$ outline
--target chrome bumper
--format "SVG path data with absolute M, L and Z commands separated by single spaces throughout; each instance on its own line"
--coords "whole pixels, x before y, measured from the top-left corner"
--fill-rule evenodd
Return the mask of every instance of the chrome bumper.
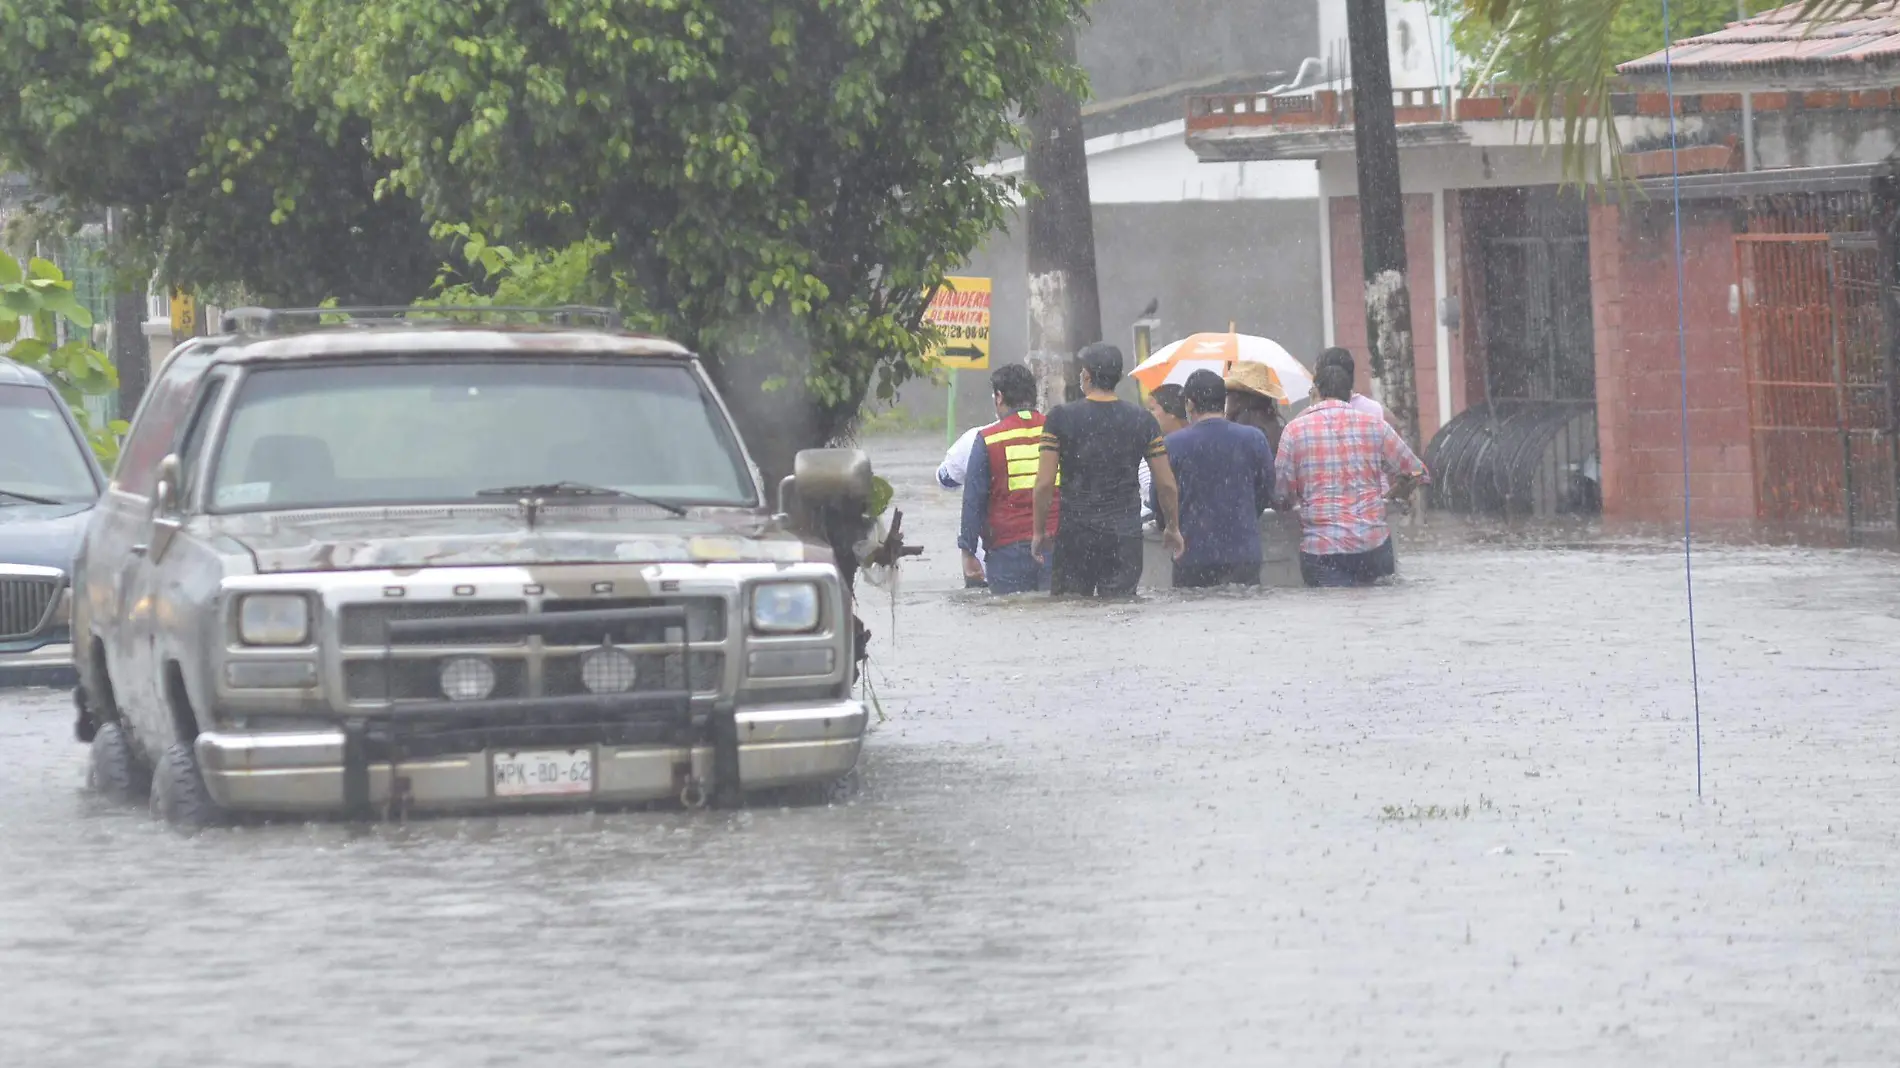
M 490 751 L 402 762 L 396 770 L 387 762 L 369 764 L 369 800 L 374 807 L 387 804 L 394 773 L 407 780 L 406 807 L 423 811 L 491 811 L 564 805 L 630 803 L 678 798 L 689 779 L 711 787 L 714 763 L 711 744 L 690 746 L 598 746 L 595 761 L 595 786 L 593 794 L 526 798 L 493 796 Z M 194 745 L 209 793 L 222 807 L 242 811 L 324 814 L 345 812 L 344 736 L 341 730 L 285 733 L 203 733 Z M 739 777 L 744 790 L 836 782 L 856 765 L 868 717 L 862 705 L 849 701 L 823 705 L 741 710 L 737 713 Z
M 71 686 L 76 681 L 77 673 L 73 663 L 71 644 L 62 642 L 19 653 L 0 652 L 0 685 L 13 686 L 39 685 L 52 686 Z

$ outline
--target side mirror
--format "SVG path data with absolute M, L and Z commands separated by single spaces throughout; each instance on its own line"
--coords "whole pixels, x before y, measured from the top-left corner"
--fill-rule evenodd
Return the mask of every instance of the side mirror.
M 153 501 L 155 514 L 163 516 L 175 515 L 179 510 L 180 484 L 182 468 L 180 458 L 175 454 L 169 454 L 160 461 L 157 468 Z
M 873 489 L 871 464 L 867 455 L 859 449 L 813 449 L 800 451 L 795 457 L 793 474 L 782 481 L 780 487 L 780 512 L 788 517 L 795 527 L 817 531 L 819 513 L 829 508 L 860 512 L 869 504 Z
M 873 476 L 869 456 L 860 449 L 813 449 L 800 451 L 795 458 L 793 476 L 797 495 L 800 500 L 814 507 L 831 507 L 869 504 L 873 490 Z
M 155 558 L 163 554 L 171 541 L 183 527 L 183 520 L 180 513 L 181 479 L 182 466 L 178 456 L 174 454 L 165 457 L 158 465 L 154 487 L 151 526 L 148 553 Z

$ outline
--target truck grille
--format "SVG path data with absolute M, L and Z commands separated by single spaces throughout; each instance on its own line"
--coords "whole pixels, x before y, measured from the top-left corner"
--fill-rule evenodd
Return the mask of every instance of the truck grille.
M 635 692 L 664 691 L 679 691 L 686 688 L 681 669 L 681 653 L 648 653 L 635 655 Z M 576 696 L 588 693 L 582 678 L 581 655 L 559 655 L 550 653 L 545 660 L 544 688 L 548 696 Z M 694 651 L 691 656 L 692 692 L 700 695 L 718 693 L 723 682 L 724 655 L 717 651 Z
M 0 576 L 0 641 L 28 637 L 36 633 L 46 621 L 63 585 L 62 581 L 51 578 Z
M 634 660 L 633 692 L 690 692 L 703 700 L 719 694 L 725 686 L 728 601 L 717 597 L 661 599 L 590 598 L 541 600 L 533 606 L 521 600 L 398 601 L 345 604 L 339 613 L 344 689 L 347 701 L 357 705 L 443 700 L 441 673 L 445 657 L 478 655 L 497 671 L 493 699 L 584 696 L 590 692 L 583 679 L 583 658 L 606 644 L 622 650 Z M 504 624 L 500 633 L 464 632 L 458 635 L 389 635 L 389 625 L 396 622 L 461 620 L 520 615 L 556 616 L 569 612 L 605 612 L 653 608 L 685 608 L 687 633 L 682 634 L 678 616 L 656 619 L 621 619 L 532 640 Z M 690 647 L 690 656 L 683 655 L 682 640 Z
M 348 699 L 355 702 L 412 701 L 441 701 L 444 697 L 441 685 L 442 658 L 390 660 L 359 660 L 347 662 L 343 668 Z M 496 674 L 496 687 L 489 697 L 497 699 L 526 697 L 525 665 L 519 661 L 498 658 L 488 661 Z
M 341 610 L 340 627 L 343 646 L 382 648 L 388 641 L 386 627 L 388 623 L 398 621 L 460 619 L 518 614 L 527 611 L 523 601 L 475 601 L 413 602 L 394 601 L 383 603 L 347 605 Z M 397 644 L 409 646 L 445 645 L 465 645 L 469 642 L 452 638 L 440 639 L 423 638 L 406 640 Z M 521 637 L 488 639 L 483 644 L 522 646 L 526 639 Z

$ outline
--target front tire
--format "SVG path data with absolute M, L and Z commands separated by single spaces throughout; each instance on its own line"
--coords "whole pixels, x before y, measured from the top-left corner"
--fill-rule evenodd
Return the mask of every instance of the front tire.
M 177 743 L 166 750 L 154 774 L 151 796 L 151 810 L 154 816 L 176 827 L 189 829 L 216 826 L 227 822 L 228 814 L 212 799 L 206 786 L 193 747 L 187 743 Z
M 88 786 L 104 797 L 117 802 L 135 802 L 145 799 L 151 787 L 151 778 L 141 764 L 122 725 L 114 721 L 96 725 L 89 750 Z

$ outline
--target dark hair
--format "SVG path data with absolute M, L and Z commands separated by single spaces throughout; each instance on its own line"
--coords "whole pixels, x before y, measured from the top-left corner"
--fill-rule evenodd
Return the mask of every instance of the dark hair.
M 1224 381 L 1220 374 L 1211 370 L 1203 369 L 1192 373 L 1187 380 L 1184 390 L 1185 397 L 1195 410 L 1202 413 L 1223 412 L 1225 408 L 1227 389 Z
M 1335 363 L 1328 363 L 1317 370 L 1315 376 L 1315 385 L 1322 398 L 1344 401 L 1351 400 L 1354 378 L 1352 370 Z
M 1339 347 L 1331 347 L 1321 353 L 1315 366 L 1316 370 L 1322 370 L 1330 365 L 1341 366 L 1348 372 L 1356 375 L 1356 364 L 1355 359 L 1349 350 Z
M 1082 370 L 1085 386 L 1104 391 L 1113 390 L 1124 374 L 1124 361 L 1122 352 L 1111 343 L 1097 342 L 1083 348 L 1078 355 L 1078 362 Z
M 990 377 L 993 392 L 1000 395 L 1006 405 L 1016 410 L 1032 410 L 1037 404 L 1037 383 L 1033 374 L 1028 367 L 1022 364 L 1010 364 L 995 369 Z
M 1150 398 L 1156 406 L 1176 419 L 1186 421 L 1188 417 L 1186 398 L 1182 386 L 1175 384 L 1165 384 L 1148 393 Z

